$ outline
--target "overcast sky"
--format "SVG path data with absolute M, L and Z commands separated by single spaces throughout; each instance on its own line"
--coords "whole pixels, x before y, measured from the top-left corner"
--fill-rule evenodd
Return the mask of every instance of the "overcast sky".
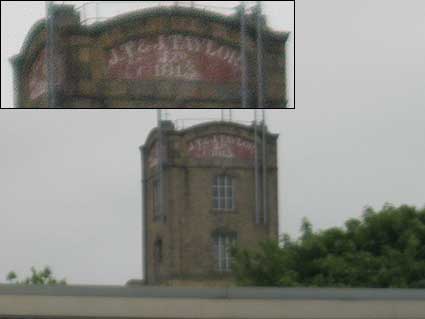
M 308 217 L 316 229 L 342 225 L 349 217 L 360 217 L 364 206 L 370 205 L 378 209 L 387 201 L 397 205 L 404 203 L 421 207 L 425 204 L 425 92 L 424 88 L 425 68 L 425 2 L 412 0 L 405 1 L 297 0 L 296 111 L 276 110 L 267 112 L 270 130 L 279 134 L 280 192 L 280 230 L 293 235 L 297 235 L 302 217 Z M 32 266 L 51 265 L 58 276 L 67 278 L 70 283 L 122 284 L 130 278 L 139 278 L 141 271 L 141 230 L 140 161 L 138 149 L 155 123 L 155 110 L 0 110 L 0 226 L 0 282 L 12 268 L 22 275 Z M 5 35 L 15 38 L 14 31 L 29 19 L 23 12 L 5 29 L 3 15 L 7 14 L 2 1 L 2 61 Z M 170 112 L 172 119 L 220 116 L 218 111 L 175 110 Z M 250 120 L 253 111 L 235 110 L 235 119 Z

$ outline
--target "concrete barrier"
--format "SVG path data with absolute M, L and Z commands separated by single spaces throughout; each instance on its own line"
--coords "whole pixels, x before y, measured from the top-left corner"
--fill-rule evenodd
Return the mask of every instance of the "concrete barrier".
M 188 288 L 142 287 L 86 286 L 30 286 L 0 285 L 0 318 L 212 318 L 245 318 L 351 318 L 407 318 L 405 319 L 425 318 L 425 290 L 383 289 L 333 289 L 265 288 Z

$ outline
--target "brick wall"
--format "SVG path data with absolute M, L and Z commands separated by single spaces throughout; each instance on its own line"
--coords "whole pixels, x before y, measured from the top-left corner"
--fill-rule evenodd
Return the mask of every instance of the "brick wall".
M 107 108 L 124 107 L 165 108 L 169 107 L 190 108 L 203 108 L 240 107 L 240 31 L 238 18 L 222 16 L 189 8 L 158 8 L 136 12 L 100 23 L 89 26 L 80 25 L 78 15 L 70 6 L 56 6 L 56 60 L 57 98 L 59 107 L 70 107 Z M 47 70 L 36 66 L 46 62 L 43 58 L 46 35 L 45 24 L 42 20 L 33 27 L 19 55 L 11 59 L 15 72 L 15 84 L 18 88 L 17 102 L 19 107 L 47 107 Z M 270 107 L 282 107 L 286 102 L 285 63 L 285 45 L 288 34 L 265 31 L 266 104 Z M 250 102 L 254 106 L 256 99 L 256 57 L 255 28 L 250 26 L 248 36 L 248 47 Z M 32 83 L 37 83 L 40 92 L 40 85 L 45 87 L 43 94 L 33 94 L 34 87 Z

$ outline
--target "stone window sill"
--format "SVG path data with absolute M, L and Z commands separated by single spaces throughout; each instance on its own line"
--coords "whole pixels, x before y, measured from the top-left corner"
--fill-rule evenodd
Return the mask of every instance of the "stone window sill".
M 225 214 L 233 215 L 234 214 L 238 214 L 238 211 L 234 209 L 230 210 L 216 209 L 210 209 L 210 214 L 220 215 L 222 214 L 226 215 Z

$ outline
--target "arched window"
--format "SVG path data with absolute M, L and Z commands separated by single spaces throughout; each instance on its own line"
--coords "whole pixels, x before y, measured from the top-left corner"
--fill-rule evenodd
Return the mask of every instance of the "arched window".
M 154 258 L 155 262 L 157 265 L 161 263 L 162 261 L 163 256 L 162 247 L 162 239 L 158 239 L 155 241 L 154 248 Z
M 213 209 L 220 210 L 234 210 L 234 193 L 233 178 L 230 176 L 224 175 L 220 175 L 215 177 L 213 185 Z
M 155 178 L 152 182 L 152 204 L 153 218 L 154 222 L 166 223 L 166 217 L 164 205 L 165 205 L 164 201 L 160 199 L 162 199 L 161 192 L 161 188 L 159 178 Z
M 154 179 L 152 183 L 152 198 L 153 206 L 152 204 L 154 219 L 156 219 L 160 217 L 159 202 L 159 196 L 160 192 L 159 187 L 159 181 L 158 179 Z
M 214 248 L 214 253 L 216 264 L 216 270 L 219 272 L 230 272 L 231 270 L 232 261 L 231 248 L 235 246 L 236 244 L 237 237 L 236 233 L 232 232 L 216 232 L 213 234 Z

